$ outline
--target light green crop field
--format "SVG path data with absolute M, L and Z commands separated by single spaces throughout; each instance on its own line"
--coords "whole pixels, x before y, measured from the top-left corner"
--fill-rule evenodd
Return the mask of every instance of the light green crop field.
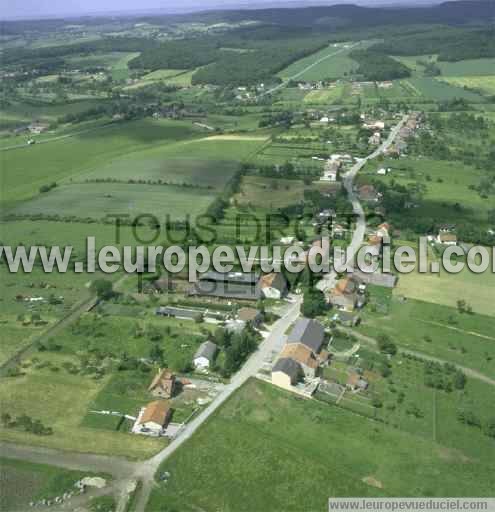
M 83 477 L 89 476 L 88 472 L 73 471 L 40 464 L 36 464 L 18 460 L 0 458 L 0 479 L 2 491 L 0 498 L 0 509 L 4 511 L 25 510 L 29 509 L 29 502 L 44 499 L 52 499 L 74 489 L 74 484 Z
M 450 76 L 441 78 L 441 80 L 458 87 L 466 87 L 470 89 L 475 89 L 480 90 L 491 95 L 495 95 L 495 75 L 490 76 Z
M 334 496 L 436 496 L 491 495 L 491 473 L 494 469 L 492 441 L 466 426 L 459 426 L 462 442 L 447 436 L 439 441 L 402 431 L 331 405 L 301 399 L 262 382 L 250 381 L 239 391 L 182 447 L 161 466 L 161 471 L 169 471 L 171 476 L 166 483 L 159 482 L 146 509 L 151 512 L 166 506 L 188 512 L 200 509 L 207 511 L 221 510 L 281 512 L 320 511 L 328 507 L 328 498 Z M 475 443 L 464 443 L 467 435 L 476 439 L 476 453 L 471 449 Z
M 414 78 L 404 81 L 410 83 L 415 89 L 419 90 L 422 95 L 427 98 L 440 101 L 450 100 L 456 98 L 462 98 L 472 102 L 482 102 L 483 100 L 482 96 L 474 92 L 465 90 L 463 88 L 450 85 L 438 79 L 430 78 Z
M 409 274 L 401 275 L 396 292 L 410 298 L 455 307 L 457 300 L 462 299 L 472 306 L 474 312 L 486 315 L 495 316 L 495 310 L 492 303 L 495 284 L 495 274 L 491 272 L 480 274 L 474 274 L 467 269 L 457 274 L 451 274 L 444 272 L 438 275 L 413 272 Z
M 322 104 L 329 104 L 339 100 L 341 98 L 344 91 L 344 85 L 338 85 L 334 87 L 329 89 L 315 90 L 311 91 L 305 96 L 303 102 L 309 104 Z
M 109 215 L 120 214 L 124 212 L 132 217 L 142 214 L 152 214 L 164 219 L 168 213 L 171 219 L 184 219 L 188 213 L 193 216 L 203 213 L 215 197 L 214 192 L 209 190 L 169 185 L 157 185 L 114 183 L 80 183 L 68 185 L 62 185 L 49 192 L 38 196 L 13 208 L 10 212 L 17 215 L 47 215 L 72 216 L 84 218 L 102 219 Z
M 470 59 L 453 62 L 437 61 L 437 55 L 419 55 L 417 56 L 402 56 L 394 58 L 404 64 L 412 70 L 415 76 L 424 76 L 424 67 L 417 61 L 430 62 L 434 62 L 440 68 L 442 76 L 474 76 L 493 75 L 493 70 L 495 66 L 495 58 L 490 58 Z
M 297 61 L 278 73 L 278 76 L 284 79 L 290 78 L 303 70 L 310 65 L 327 56 L 330 56 L 301 75 L 297 77 L 297 80 L 303 80 L 314 81 L 318 80 L 343 78 L 349 74 L 357 68 L 358 64 L 346 55 L 350 52 L 345 51 L 333 55 L 344 47 L 340 44 L 327 47 L 314 54 Z
M 113 80 L 124 80 L 129 77 L 129 73 L 128 62 L 139 55 L 138 51 L 127 53 L 121 54 L 119 59 L 115 62 L 110 65 L 111 75 Z

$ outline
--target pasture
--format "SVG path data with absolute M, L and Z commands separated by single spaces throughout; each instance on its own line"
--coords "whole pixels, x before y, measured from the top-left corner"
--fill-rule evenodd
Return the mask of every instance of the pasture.
M 401 282 L 405 276 L 401 274 L 398 287 L 395 291 L 389 306 L 389 311 L 385 313 L 374 313 L 368 310 L 363 315 L 363 323 L 359 330 L 364 333 L 374 337 L 384 334 L 388 335 L 397 345 L 471 368 L 487 375 L 493 375 L 495 368 L 495 338 L 493 334 L 495 327 L 495 317 L 477 313 L 469 314 L 460 314 L 456 308 L 433 302 L 426 302 L 428 292 L 435 293 L 432 288 L 425 288 L 432 283 L 423 283 L 423 295 L 421 300 L 410 298 L 401 300 L 405 286 Z M 464 292 L 458 298 L 466 298 Z
M 443 77 L 441 80 L 446 82 L 457 87 L 463 87 L 467 88 L 471 90 L 479 90 L 490 95 L 495 95 L 495 74 L 490 76 L 453 76 Z
M 216 196 L 213 192 L 205 189 L 170 185 L 158 185 L 115 183 L 77 183 L 79 184 L 62 185 L 47 193 L 42 194 L 13 208 L 11 212 L 16 215 L 27 216 L 34 216 L 38 215 L 51 216 L 102 219 L 112 215 L 126 213 L 133 218 L 141 214 L 152 214 L 160 218 L 165 218 L 167 214 L 172 219 L 184 219 L 187 214 L 194 216 L 203 213 Z
M 312 512 L 324 510 L 330 496 L 459 496 L 470 494 L 488 496 L 491 492 L 491 473 L 494 469 L 491 442 L 467 427 L 462 427 L 462 436 L 475 435 L 478 446 L 475 458 L 468 446 L 461 446 L 450 437 L 437 443 L 420 435 L 402 431 L 331 405 L 301 399 L 267 384 L 252 380 L 231 397 L 203 427 L 161 467 L 161 471 L 169 471 L 172 476 L 166 483 L 158 483 L 148 504 L 147 511 L 159 510 L 164 504 L 187 512 L 200 509 L 207 511 L 222 510 L 250 511 L 255 510 L 296 512 L 303 509 Z M 472 454 L 471 464 L 460 464 Z
M 483 97 L 474 92 L 465 90 L 461 87 L 450 85 L 438 79 L 430 78 L 424 77 L 426 78 L 413 78 L 404 82 L 411 84 L 413 88 L 419 90 L 424 97 L 432 100 L 441 101 L 451 100 L 457 98 L 461 98 L 474 103 L 484 102 Z
M 145 119 L 136 121 L 109 124 L 77 135 L 73 137 L 2 152 L 0 154 L 2 169 L 2 183 L 1 198 L 2 202 L 13 202 L 28 198 L 36 194 L 41 186 L 56 181 L 73 178 L 109 162 L 112 158 L 121 157 L 137 150 L 153 146 L 188 140 L 199 136 L 200 132 L 189 122 Z
M 349 51 L 345 49 L 342 44 L 334 44 L 311 55 L 295 62 L 278 73 L 278 76 L 283 79 L 288 79 L 304 70 L 306 68 L 319 60 L 328 56 L 327 58 L 304 73 L 297 77 L 297 80 L 314 81 L 321 80 L 342 78 L 351 74 L 359 65 L 348 56 Z

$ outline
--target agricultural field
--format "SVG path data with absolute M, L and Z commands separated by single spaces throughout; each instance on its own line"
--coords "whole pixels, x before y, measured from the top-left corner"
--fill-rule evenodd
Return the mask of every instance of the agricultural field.
M 359 65 L 348 56 L 349 50 L 347 48 L 350 44 L 335 44 L 321 50 L 310 56 L 297 61 L 278 73 L 278 76 L 283 79 L 289 79 L 297 74 L 297 80 L 312 81 L 343 78 L 351 74 Z M 322 58 L 323 60 L 305 72 L 299 75 L 304 69 L 320 61 Z
M 440 101 L 451 100 L 455 98 L 462 98 L 474 103 L 484 102 L 483 97 L 474 92 L 468 91 L 460 87 L 453 86 L 434 78 L 413 78 L 405 81 L 407 86 L 409 83 L 412 88 L 419 91 L 421 95 L 431 100 Z
M 337 85 L 332 88 L 311 91 L 304 97 L 303 104 L 330 104 L 336 102 L 340 100 L 344 92 L 345 86 L 343 85 Z
M 65 492 L 74 490 L 74 485 L 79 479 L 92 475 L 86 472 L 73 471 L 50 466 L 5 458 L 0 458 L 0 480 L 2 491 L 0 498 L 0 508 L 5 511 L 22 510 L 27 510 L 30 502 L 45 499 L 52 499 L 61 495 Z
M 495 360 L 495 349 L 493 331 L 495 324 L 495 318 L 475 312 L 471 314 L 458 313 L 457 308 L 425 301 L 427 297 L 423 296 L 422 300 L 402 297 L 399 285 L 389 303 L 387 312 L 375 312 L 367 311 L 363 316 L 363 323 L 359 331 L 374 337 L 384 334 L 390 336 L 398 346 L 409 350 L 416 351 L 476 370 L 486 375 L 493 375 Z M 464 292 L 459 298 L 465 297 Z
M 425 67 L 420 63 L 434 63 L 440 69 L 442 77 L 457 76 L 474 76 L 493 75 L 493 68 L 495 65 L 495 59 L 486 58 L 461 60 L 456 62 L 438 61 L 436 55 L 420 55 L 416 56 L 406 56 L 394 57 L 412 70 L 415 76 L 424 76 Z
M 441 80 L 446 82 L 457 87 L 462 87 L 471 90 L 479 90 L 483 92 L 491 95 L 495 95 L 495 74 L 490 76 L 453 76 L 443 77 Z
M 59 186 L 52 190 L 13 208 L 10 213 L 20 216 L 34 216 L 38 215 L 51 216 L 102 219 L 112 215 L 120 214 L 124 211 L 133 217 L 146 213 L 152 212 L 160 218 L 165 218 L 167 214 L 174 220 L 184 219 L 188 213 L 194 216 L 204 213 L 215 197 L 214 193 L 203 189 L 170 185 L 158 185 L 115 183 L 80 183 Z
M 465 426 L 455 427 L 462 438 L 461 442 L 454 442 L 450 434 L 435 441 L 418 433 L 405 432 L 327 404 L 303 400 L 261 382 L 250 381 L 227 402 L 196 435 L 161 466 L 161 471 L 169 471 L 172 477 L 165 483 L 159 483 L 146 509 L 154 512 L 164 503 L 185 511 L 226 508 L 238 511 L 264 510 L 315 511 L 324 508 L 330 496 L 461 496 L 466 494 L 489 495 L 491 491 L 490 473 L 493 469 L 492 450 L 488 439 Z M 467 436 L 475 436 L 471 443 L 467 442 Z M 461 464 L 467 458 L 473 464 Z M 286 485 L 296 480 L 298 485 Z M 330 460 L 340 462 L 329 465 Z
M 1 199 L 4 203 L 28 198 L 36 194 L 40 186 L 66 179 L 73 178 L 109 161 L 113 158 L 158 144 L 164 144 L 191 139 L 200 135 L 200 131 L 188 122 L 145 119 L 126 123 L 116 123 L 105 126 L 68 138 L 47 143 L 1 152 L 2 170 L 2 192 Z

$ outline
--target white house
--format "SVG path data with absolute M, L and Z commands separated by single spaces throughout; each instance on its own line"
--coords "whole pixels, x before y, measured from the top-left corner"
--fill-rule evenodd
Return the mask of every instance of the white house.
M 210 341 L 206 341 L 200 345 L 194 356 L 193 361 L 194 367 L 198 370 L 207 370 L 210 366 L 213 361 L 217 351 L 217 345 Z
M 265 275 L 260 278 L 260 288 L 265 298 L 276 299 L 280 299 L 286 295 L 288 289 L 287 286 L 287 282 L 283 274 L 279 272 L 273 272 Z

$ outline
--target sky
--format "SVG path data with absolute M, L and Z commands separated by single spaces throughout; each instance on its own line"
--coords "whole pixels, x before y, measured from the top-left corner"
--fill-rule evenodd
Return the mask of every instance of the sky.
M 105 13 L 136 12 L 159 9 L 165 12 L 183 12 L 225 7 L 230 8 L 245 5 L 260 7 L 284 6 L 292 3 L 291 0 L 3 0 L 0 9 L 0 19 L 25 18 L 30 18 Z M 338 3 L 355 3 L 361 5 L 367 5 L 393 3 L 428 3 L 428 0 L 329 0 L 298 0 L 297 5 L 333 4 Z

